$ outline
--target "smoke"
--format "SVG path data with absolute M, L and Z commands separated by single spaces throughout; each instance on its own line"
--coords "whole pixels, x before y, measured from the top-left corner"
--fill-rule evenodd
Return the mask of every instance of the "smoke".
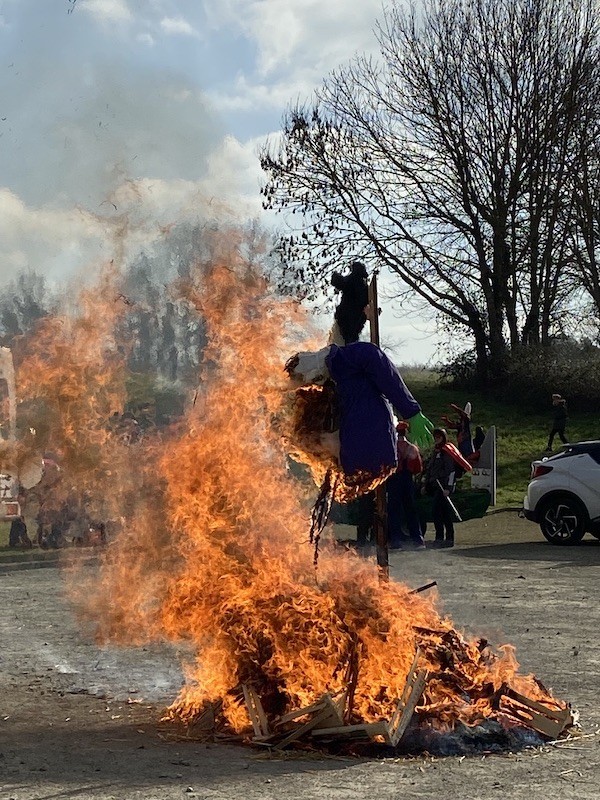
M 89 14 L 64 13 L 55 5 L 24 1 L 3 3 L 0 36 L 5 46 L 5 68 L 0 70 L 0 175 L 0 254 L 4 267 L 1 278 L 9 282 L 19 271 L 34 270 L 58 282 L 95 263 L 108 261 L 116 255 L 111 242 L 117 232 L 121 246 L 125 231 L 132 255 L 161 237 L 165 226 L 188 219 L 225 213 L 253 216 L 260 204 L 239 201 L 241 162 L 248 153 L 224 136 L 223 126 L 194 77 L 167 71 L 148 48 L 115 24 L 113 31 L 99 30 Z

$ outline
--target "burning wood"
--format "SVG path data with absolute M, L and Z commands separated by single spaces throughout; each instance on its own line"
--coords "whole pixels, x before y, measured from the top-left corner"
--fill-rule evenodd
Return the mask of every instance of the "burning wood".
M 247 710 L 254 730 L 253 743 L 266 744 L 280 750 L 292 745 L 304 745 L 310 740 L 323 744 L 368 741 L 378 741 L 394 748 L 400 743 L 421 700 L 427 683 L 428 671 L 418 666 L 421 653 L 417 649 L 402 695 L 396 704 L 392 716 L 387 720 L 351 724 L 347 722 L 348 692 L 343 692 L 335 698 L 326 692 L 317 702 L 282 715 L 270 726 L 259 697 L 252 687 L 244 684 L 243 692 Z M 521 694 L 504 684 L 496 694 L 497 717 L 511 718 L 515 723 L 531 729 L 551 739 L 558 738 L 566 728 L 575 724 L 570 708 L 555 710 Z
M 569 707 L 559 710 L 553 710 L 542 704 L 531 699 L 504 685 L 499 692 L 499 710 L 510 716 L 522 724 L 552 739 L 558 738 L 566 728 L 574 725 L 574 718 Z
M 205 709 L 194 722 L 194 727 L 195 731 L 204 731 L 213 732 L 217 729 L 218 718 L 222 710 L 222 701 L 218 701 L 214 703 L 208 703 L 205 708 Z
M 397 702 L 391 719 L 371 723 L 345 724 L 348 696 L 346 690 L 333 698 L 330 693 L 326 693 L 315 703 L 282 715 L 273 724 L 274 732 L 270 727 L 260 699 L 254 689 L 246 684 L 242 687 L 246 706 L 254 731 L 253 742 L 272 745 L 277 749 L 282 749 L 294 743 L 300 743 L 310 737 L 325 743 L 336 740 L 383 739 L 387 745 L 396 746 L 402 737 L 422 696 L 427 677 L 427 670 L 418 668 L 419 652 L 417 652 L 409 673 L 401 698 Z
M 308 720 L 294 729 L 277 744 L 277 749 L 281 749 L 309 734 L 313 735 L 319 730 L 335 724 L 343 725 L 344 712 L 346 701 L 346 694 L 344 693 L 337 699 L 332 698 L 330 694 L 326 693 L 319 702 L 310 707 L 293 712 L 283 717 L 281 721 L 293 719 L 299 716 L 309 716 Z
M 418 594 L 436 586 L 437 586 L 437 581 L 432 581 L 422 586 L 416 588 L 411 591 L 411 594 Z
M 364 724 L 352 725 L 320 729 L 312 732 L 313 737 L 333 738 L 350 737 L 366 737 L 371 738 L 382 737 L 386 743 L 394 747 L 398 744 L 405 732 L 424 691 L 427 678 L 427 670 L 418 668 L 419 652 L 418 650 L 412 665 L 401 697 L 398 701 L 393 714 L 390 720 Z

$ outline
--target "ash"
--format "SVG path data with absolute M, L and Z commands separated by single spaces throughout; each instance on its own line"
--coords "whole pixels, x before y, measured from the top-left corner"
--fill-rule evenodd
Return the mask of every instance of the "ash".
M 533 730 L 518 724 L 506 726 L 495 720 L 489 719 L 476 726 L 468 726 L 460 723 L 451 731 L 439 731 L 427 725 L 413 721 L 396 748 L 386 747 L 385 756 L 429 755 L 440 756 L 462 756 L 516 752 L 526 749 L 539 747 L 546 742 L 543 736 Z

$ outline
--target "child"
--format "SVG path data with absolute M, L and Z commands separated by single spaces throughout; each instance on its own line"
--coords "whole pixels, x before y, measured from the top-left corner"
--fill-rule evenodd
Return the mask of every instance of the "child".
M 429 545 L 433 548 L 452 548 L 454 544 L 454 534 L 453 511 L 448 499 L 454 488 L 456 476 L 456 463 L 452 455 L 444 449 L 448 439 L 446 429 L 436 428 L 433 431 L 435 446 L 427 467 L 427 490 L 433 497 L 433 520 L 435 531 L 435 540 Z
M 447 415 L 442 415 L 441 419 L 445 424 L 446 428 L 450 428 L 457 431 L 457 442 L 460 453 L 466 458 L 473 454 L 474 448 L 471 432 L 471 415 L 472 407 L 470 402 L 467 402 L 463 410 L 455 404 L 450 404 L 450 406 L 458 415 L 458 419 L 454 421 L 449 419 Z

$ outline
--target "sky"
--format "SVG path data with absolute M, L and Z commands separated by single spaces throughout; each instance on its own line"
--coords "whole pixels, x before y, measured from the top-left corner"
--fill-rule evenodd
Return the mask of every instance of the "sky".
M 313 0 L 0 0 L 0 286 L 22 270 L 32 269 L 58 281 L 105 261 L 123 241 L 125 258 L 153 245 L 174 222 L 219 214 L 235 220 L 263 219 L 259 191 L 263 176 L 256 153 L 267 137 L 276 135 L 287 104 L 307 97 L 328 73 L 358 52 L 375 53 L 378 47 L 372 31 L 381 12 L 381 1 Z M 428 321 L 403 320 L 390 302 L 383 302 L 382 339 L 402 343 L 395 348 L 396 359 L 410 364 L 436 360 L 435 341 Z

